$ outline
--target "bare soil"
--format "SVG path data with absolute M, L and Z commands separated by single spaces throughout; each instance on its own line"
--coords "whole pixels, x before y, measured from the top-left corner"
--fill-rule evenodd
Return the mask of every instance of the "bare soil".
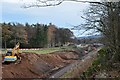
M 68 65 L 68 64 L 76 62 L 77 60 L 80 56 L 74 51 L 63 51 L 61 52 L 56 52 L 48 54 L 44 54 L 28 53 L 20 53 L 20 55 L 22 59 L 21 63 L 17 64 L 13 63 L 7 64 L 3 64 L 2 67 L 2 73 L 3 71 L 2 77 L 5 78 L 45 78 L 49 76 L 51 74 L 52 74 L 58 70 Z

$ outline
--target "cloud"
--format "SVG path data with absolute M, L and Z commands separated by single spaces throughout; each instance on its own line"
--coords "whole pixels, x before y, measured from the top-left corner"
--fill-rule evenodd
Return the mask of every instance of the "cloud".
M 17 3 L 21 0 L 2 0 L 3 3 Z
M 2 2 L 13 3 L 28 3 L 37 2 L 39 0 L 2 0 Z M 99 2 L 102 0 L 77 0 L 80 1 L 93 1 L 96 2 L 94 1 Z M 68 1 L 70 0 L 66 0 L 64 1 Z M 41 0 L 44 1 L 46 0 Z M 58 0 L 55 0 L 56 1 Z M 53 1 L 54 1 L 54 0 L 53 0 Z
M 36 2 L 38 0 L 2 0 L 2 2 L 11 3 L 20 3 L 18 2 L 25 3 L 32 2 Z
M 3 22 L 18 22 L 23 23 L 27 22 L 33 24 L 31 23 L 36 23 L 38 22 L 43 24 L 47 24 L 51 22 L 57 26 L 60 27 L 65 27 L 70 28 L 72 24 L 73 25 L 77 25 L 83 23 L 83 20 L 79 17 L 83 15 L 83 10 L 87 8 L 90 5 L 86 3 L 70 2 L 64 2 L 58 6 L 46 7 L 42 7 L 26 8 L 28 9 L 21 8 L 22 4 L 17 2 L 21 0 L 16 0 L 16 3 L 15 1 L 14 3 L 15 0 L 12 0 L 12 3 L 11 0 L 5 0 L 3 3 L 2 9 L 4 10 L 2 10 L 3 16 L 2 14 L 3 20 Z M 75 32 L 76 34 L 78 33 L 76 32 Z
M 36 8 L 37 7 L 33 8 L 30 8 L 26 9 L 20 8 L 21 4 L 5 3 L 3 6 L 3 13 L 8 15 L 9 16 L 10 14 L 17 17 L 20 17 L 20 13 L 22 17 L 23 16 L 26 16 L 24 15 L 31 17 L 29 18 L 33 18 L 34 22 L 37 18 L 37 20 L 41 18 L 41 20 L 46 21 L 44 20 L 48 21 L 49 20 L 54 22 L 54 21 L 58 22 L 56 21 L 63 23 L 61 22 L 65 22 L 67 23 L 71 22 L 71 25 L 73 20 L 73 22 L 77 22 L 80 20 L 77 20 L 81 18 L 80 17 L 82 14 L 83 6 L 84 8 L 88 5 L 86 5 L 82 3 L 78 3 L 66 2 L 58 6 L 53 7 L 49 7 L 41 8 L 42 7 Z M 3 17 L 5 17 L 4 15 Z

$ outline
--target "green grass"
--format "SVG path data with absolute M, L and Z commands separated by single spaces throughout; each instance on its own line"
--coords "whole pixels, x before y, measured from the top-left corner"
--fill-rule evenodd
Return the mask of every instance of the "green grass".
M 22 50 L 19 52 L 30 52 L 34 53 L 45 54 L 54 52 L 62 50 L 59 48 L 47 48 L 47 49 L 35 50 Z
M 54 48 L 47 48 L 39 50 L 22 50 L 19 52 L 30 52 L 42 54 L 52 53 L 53 52 L 65 50 L 71 50 L 73 48 L 71 47 L 63 47 L 59 48 L 61 47 L 58 47 Z
M 61 47 L 49 48 L 44 48 L 40 50 L 20 50 L 20 53 L 25 52 L 37 53 L 42 54 L 52 53 L 53 52 L 65 50 L 70 50 L 74 48 L 72 47 L 68 46 L 70 47 Z M 2 53 L 5 53 L 5 50 L 2 50 Z

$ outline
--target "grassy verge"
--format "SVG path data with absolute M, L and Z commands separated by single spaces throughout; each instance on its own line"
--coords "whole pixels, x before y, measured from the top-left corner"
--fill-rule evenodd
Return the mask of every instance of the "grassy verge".
M 107 48 L 102 48 L 104 49 L 101 49 L 98 53 L 96 60 L 93 61 L 92 66 L 87 69 L 81 76 L 83 78 L 94 77 L 94 74 L 101 71 L 106 70 L 108 69 L 109 65 L 108 66 L 107 62 L 109 59 L 109 53 L 107 52 Z
M 84 58 L 84 61 L 82 60 L 80 64 L 78 64 L 74 67 L 72 69 L 65 73 L 63 76 L 61 76 L 61 78 L 75 78 L 76 76 L 77 78 L 81 78 L 79 74 L 82 74 L 83 73 L 83 76 L 84 74 L 87 75 L 87 78 L 88 76 L 92 75 L 95 70 L 95 68 L 97 68 L 99 63 L 101 63 L 98 61 L 98 58 L 96 58 L 95 56 L 90 58 L 87 58 L 88 57 Z M 102 58 L 104 54 L 104 51 L 103 50 L 98 51 L 97 53 L 101 55 L 99 55 L 101 59 Z M 85 75 L 84 78 L 85 78 Z M 93 64 L 91 65 L 91 64 Z M 93 66 L 91 67 L 91 66 Z M 88 56 L 89 57 L 89 56 Z M 97 56 L 98 57 L 98 56 Z M 82 62 L 83 61 L 83 62 Z M 84 73 L 83 73 L 84 72 Z
M 54 52 L 62 50 L 59 48 L 47 48 L 47 49 L 35 50 L 22 50 L 19 52 L 29 52 L 34 53 L 45 54 Z
M 39 50 L 20 50 L 20 53 L 25 52 L 37 53 L 41 54 L 45 54 L 54 52 L 58 51 L 69 50 L 74 49 L 74 47 L 70 46 L 66 47 L 60 47 L 48 48 L 42 48 Z M 7 50 L 2 50 L 3 55 L 6 51 Z

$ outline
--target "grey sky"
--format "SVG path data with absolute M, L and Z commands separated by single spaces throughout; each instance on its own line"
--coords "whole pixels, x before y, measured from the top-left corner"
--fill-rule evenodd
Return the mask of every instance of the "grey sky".
M 40 7 L 39 8 L 37 7 L 29 8 L 25 9 L 20 7 L 24 4 L 22 3 L 17 0 L 5 0 L 3 1 L 2 2 L 2 20 L 0 22 L 14 22 L 27 23 L 25 22 L 31 23 L 29 24 L 36 23 L 49 24 L 50 22 L 54 24 L 59 27 L 71 28 L 73 26 L 71 25 L 76 25 L 80 24 L 84 22 L 82 18 L 79 16 L 83 16 L 83 11 L 87 9 L 85 8 L 88 8 L 88 4 L 86 3 L 70 2 L 63 2 L 61 5 L 52 7 Z M 76 36 L 80 33 L 78 31 L 74 31 L 75 36 Z

